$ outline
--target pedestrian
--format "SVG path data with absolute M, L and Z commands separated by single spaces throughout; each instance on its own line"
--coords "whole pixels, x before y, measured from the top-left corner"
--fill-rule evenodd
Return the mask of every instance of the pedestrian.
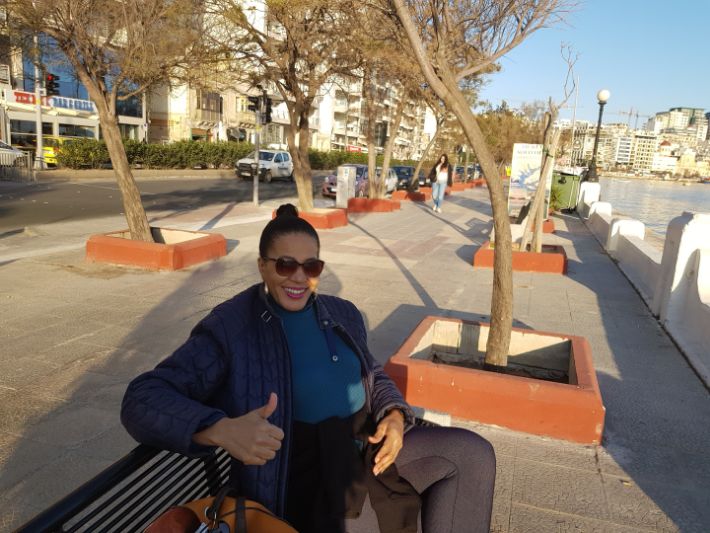
M 318 279 L 324 267 L 318 234 L 290 203 L 281 206 L 261 234 L 257 266 L 263 280 L 216 307 L 194 328 L 186 342 L 156 368 L 135 378 L 129 385 L 122 404 L 121 420 L 130 434 L 142 443 L 192 456 L 206 455 L 221 446 L 232 456 L 230 482 L 242 496 L 258 501 L 303 533 L 338 533 L 346 530 L 346 519 L 358 517 L 367 494 L 382 532 L 416 532 L 419 509 L 424 532 L 489 532 L 495 474 L 495 457 L 491 445 L 479 435 L 463 429 L 415 425 L 412 410 L 368 349 L 366 327 L 358 309 L 350 301 L 317 293 Z
M 437 162 L 430 171 L 429 178 L 432 184 L 432 188 L 433 210 L 438 213 L 442 212 L 442 205 L 444 198 L 447 185 L 453 184 L 453 173 L 452 166 L 449 162 L 447 154 L 442 154 Z

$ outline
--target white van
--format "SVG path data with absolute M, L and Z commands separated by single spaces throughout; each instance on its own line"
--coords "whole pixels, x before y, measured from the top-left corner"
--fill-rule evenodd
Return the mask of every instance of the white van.
M 278 178 L 282 179 L 293 180 L 293 162 L 288 151 L 276 150 L 259 150 L 259 179 L 268 182 Z M 243 158 L 237 161 L 235 171 L 237 176 L 247 180 L 252 178 L 252 166 L 255 162 L 255 151 Z

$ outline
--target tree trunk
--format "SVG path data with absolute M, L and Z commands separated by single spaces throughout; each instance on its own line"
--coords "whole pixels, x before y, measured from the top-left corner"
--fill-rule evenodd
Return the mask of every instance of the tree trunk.
M 397 134 L 398 134 L 402 119 L 405 105 L 406 105 L 404 95 L 400 95 L 400 99 L 395 109 L 394 117 L 391 123 L 392 127 L 390 129 L 388 138 L 384 149 L 383 162 L 380 176 L 378 182 L 378 198 L 384 197 L 386 192 L 386 180 L 390 165 L 391 158 L 394 147 Z
M 289 112 L 291 115 L 289 124 L 287 128 L 287 138 L 289 146 L 289 151 L 293 160 L 294 168 L 294 177 L 296 185 L 300 210 L 305 212 L 313 210 L 313 201 L 312 170 L 310 164 L 309 156 L 310 134 L 308 116 L 309 109 L 298 106 L 294 106 L 293 108 L 289 107 Z
M 377 179 L 371 179 L 376 176 L 376 167 L 377 149 L 375 137 L 376 129 L 376 99 L 377 87 L 373 70 L 367 69 L 363 76 L 363 94 L 365 105 L 365 114 L 367 122 L 367 126 L 365 130 L 365 134 L 368 151 L 368 196 L 371 198 L 377 198 Z
M 87 87 L 87 91 L 96 105 L 100 124 L 119 188 L 121 192 L 124 211 L 132 241 L 136 240 L 148 242 L 154 242 L 144 207 L 126 155 L 119 128 L 117 116 L 101 94 L 98 88 L 86 83 L 88 80 L 82 80 Z
M 442 130 L 442 128 L 444 121 L 443 117 L 437 120 L 437 128 L 434 134 L 423 152 L 415 170 L 413 177 L 408 189 L 411 191 L 416 191 L 418 188 L 419 178 L 419 174 L 430 150 L 434 145 L 439 134 Z
M 532 233 L 532 251 L 540 253 L 542 249 L 542 225 L 544 218 L 544 210 L 547 179 L 551 174 L 553 169 L 554 159 L 552 156 L 559 140 L 559 130 L 553 130 L 553 118 L 550 113 L 546 113 L 546 125 L 543 137 L 543 153 L 541 164 L 540 176 L 538 184 L 527 219 L 520 245 L 520 251 L 527 251 L 527 247 L 531 240 Z
M 496 237 L 494 260 L 493 285 L 491 308 L 491 326 L 486 348 L 485 363 L 496 366 L 506 366 L 512 329 L 513 290 L 512 281 L 512 239 L 506 199 L 504 193 L 502 182 L 498 177 L 497 167 L 474 116 L 462 96 L 457 100 L 454 93 L 454 98 L 442 98 L 461 123 L 470 144 L 475 152 L 484 172 L 492 208 L 495 233 Z
M 455 114 L 484 171 L 492 207 L 496 240 L 494 259 L 493 286 L 491 308 L 491 326 L 487 342 L 485 363 L 501 367 L 507 365 L 512 327 L 513 294 L 512 277 L 512 240 L 506 200 L 504 194 L 502 182 L 498 177 L 497 167 L 478 124 L 465 98 L 459 88 L 444 59 L 437 61 L 436 73 L 427 55 L 404 0 L 393 0 L 398 15 L 423 74 L 432 89 L 451 111 Z

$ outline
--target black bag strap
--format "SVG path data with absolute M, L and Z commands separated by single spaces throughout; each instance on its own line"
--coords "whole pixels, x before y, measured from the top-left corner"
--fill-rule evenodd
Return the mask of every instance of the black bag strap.
M 246 510 L 246 503 L 244 497 L 238 497 L 236 501 L 235 533 L 247 533 Z
M 218 520 L 219 516 L 218 515 L 225 498 L 231 493 L 234 492 L 236 498 L 236 492 L 234 488 L 228 485 L 225 485 L 220 489 L 215 498 L 211 506 L 206 509 L 205 513 L 207 518 L 212 522 L 216 524 Z

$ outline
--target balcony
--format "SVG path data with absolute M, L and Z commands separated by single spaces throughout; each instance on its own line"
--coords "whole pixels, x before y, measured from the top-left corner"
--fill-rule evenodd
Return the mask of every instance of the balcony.
M 235 114 L 234 117 L 239 126 L 244 128 L 253 129 L 256 123 L 255 114 L 249 111 L 240 111 Z

